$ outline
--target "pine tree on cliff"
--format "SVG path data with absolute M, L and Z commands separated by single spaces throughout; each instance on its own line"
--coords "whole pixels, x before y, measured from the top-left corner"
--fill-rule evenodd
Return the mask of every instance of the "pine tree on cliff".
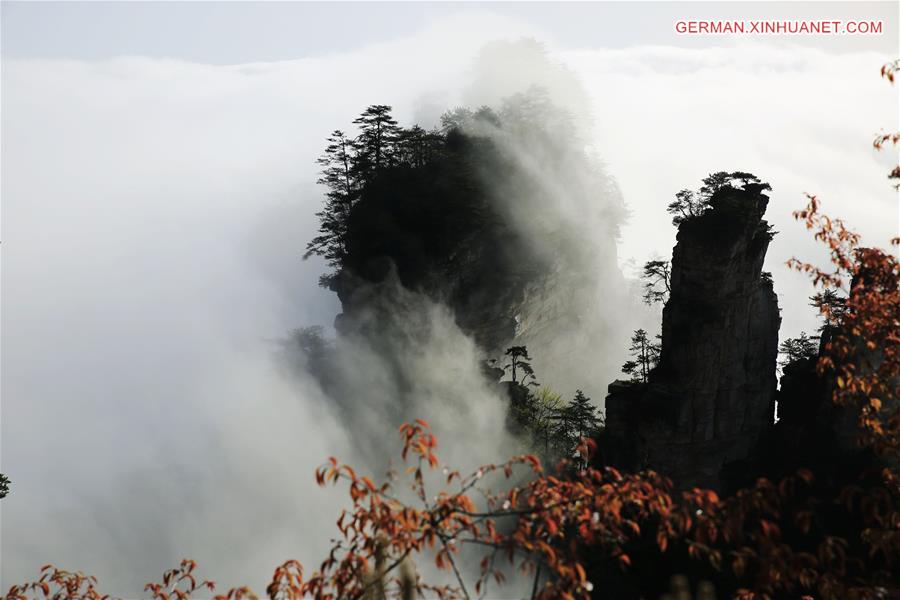
M 824 320 L 818 331 L 822 333 L 829 327 L 834 327 L 838 326 L 844 317 L 847 309 L 846 298 L 839 295 L 835 289 L 827 289 L 810 297 L 811 303 L 810 305 L 818 309 Z
M 782 357 L 778 364 L 782 369 L 787 365 L 793 362 L 801 359 L 814 358 L 818 356 L 819 336 L 808 336 L 805 332 L 801 332 L 800 336 L 796 338 L 789 338 L 782 342 L 779 347 L 779 353 Z
M 645 383 L 648 381 L 649 372 L 656 364 L 659 358 L 660 344 L 651 341 L 646 331 L 642 329 L 637 329 L 631 339 L 630 353 L 634 360 L 630 360 L 623 364 L 622 372 L 631 375 L 633 381 Z
M 360 134 L 356 139 L 357 153 L 357 166 L 364 181 L 369 181 L 373 173 L 387 166 L 396 164 L 397 158 L 397 140 L 400 130 L 395 119 L 391 115 L 391 107 L 387 105 L 370 105 L 353 123 L 359 126 Z
M 684 220 L 701 215 L 706 206 L 705 202 L 691 191 L 686 188 L 676 193 L 676 199 L 667 206 L 667 212 L 673 215 L 672 223 L 676 226 L 680 225 Z
M 702 201 L 706 202 L 715 192 L 724 187 L 731 184 L 732 174 L 722 171 L 712 173 L 702 180 L 703 184 L 700 189 L 698 195 Z M 750 175 L 748 174 L 738 172 L 739 175 Z
M 308 243 L 304 259 L 314 255 L 323 256 L 331 266 L 338 267 L 347 255 L 347 228 L 351 209 L 359 197 L 360 187 L 356 171 L 358 160 L 354 141 L 348 138 L 344 132 L 336 129 L 327 140 L 328 144 L 323 155 L 316 162 L 323 168 L 317 183 L 327 187 L 325 205 L 321 211 L 316 214 L 320 221 L 319 235 Z
M 509 357 L 509 363 L 504 366 L 504 371 L 509 370 L 512 382 L 525 386 L 525 385 L 538 386 L 535 374 L 530 362 L 531 358 L 528 354 L 526 346 L 514 346 L 509 348 L 505 351 L 505 355 Z
M 404 158 L 399 148 L 402 131 L 391 114 L 391 107 L 386 105 L 371 105 L 353 123 L 359 126 L 359 136 L 351 138 L 341 130 L 335 130 L 327 140 L 327 145 L 323 154 L 317 161 L 322 169 L 318 183 L 327 187 L 324 208 L 316 214 L 320 221 L 319 234 L 307 245 L 304 259 L 317 254 L 325 258 L 330 266 L 340 268 L 348 256 L 349 224 L 353 207 L 359 200 L 366 184 L 370 182 L 377 171 L 396 164 Z M 420 163 L 439 141 L 419 128 L 412 128 L 405 137 L 407 156 Z M 322 278 L 322 284 L 327 283 L 329 276 Z
M 644 291 L 643 300 L 646 304 L 651 305 L 658 302 L 665 303 L 671 291 L 670 282 L 670 265 L 669 261 L 657 260 L 651 260 L 644 264 L 641 277 L 644 281 Z
M 709 207 L 709 202 L 713 195 L 721 189 L 727 187 L 734 187 L 734 182 L 739 181 L 743 189 L 749 186 L 756 186 L 761 190 L 767 190 L 771 189 L 770 185 L 760 181 L 758 177 L 750 173 L 739 171 L 730 172 L 720 171 L 712 173 L 702 180 L 702 185 L 696 193 L 686 189 L 679 191 L 676 195 L 676 199 L 667 206 L 667 212 L 673 215 L 672 223 L 677 227 L 684 221 L 702 215 Z

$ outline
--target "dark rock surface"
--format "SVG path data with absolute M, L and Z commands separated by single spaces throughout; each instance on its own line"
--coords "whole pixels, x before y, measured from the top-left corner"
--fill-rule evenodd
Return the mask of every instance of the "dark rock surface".
M 760 185 L 750 184 L 739 189 L 727 185 L 712 196 L 706 213 L 681 223 L 672 257 L 671 295 L 663 311 L 662 346 L 659 366 L 651 373 L 648 384 L 612 383 L 606 402 L 609 459 L 626 468 L 651 468 L 671 476 L 678 486 L 723 487 L 722 472 L 727 464 L 748 459 L 774 421 L 779 311 L 771 279 L 761 271 L 771 234 L 763 217 L 768 200 Z

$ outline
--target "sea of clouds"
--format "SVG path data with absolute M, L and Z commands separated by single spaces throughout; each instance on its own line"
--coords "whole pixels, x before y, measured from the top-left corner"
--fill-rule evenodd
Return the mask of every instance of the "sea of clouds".
M 130 597 L 185 555 L 199 560 L 204 574 L 226 586 L 247 583 L 260 592 L 272 567 L 290 556 L 315 565 L 327 547 L 342 496 L 340 490 L 315 488 L 312 471 L 329 454 L 354 461 L 353 433 L 345 430 L 314 383 L 284 376 L 272 358 L 276 340 L 298 325 L 329 324 L 340 308 L 335 297 L 315 285 L 323 264 L 299 259 L 314 230 L 321 196 L 314 162 L 331 130 L 345 125 L 369 103 L 392 103 L 401 122 L 433 124 L 444 109 L 460 103 L 491 102 L 530 80 L 525 66 L 510 69 L 506 84 L 479 77 L 477 54 L 490 41 L 542 35 L 532 27 L 488 15 L 444 20 L 402 39 L 323 57 L 223 66 L 129 56 L 99 61 L 3 59 L 2 79 L 3 310 L 2 315 L 2 470 L 14 481 L 11 495 L 2 501 L 2 587 L 28 579 L 46 562 L 97 574 L 107 592 Z M 874 243 L 884 244 L 898 226 L 896 198 L 884 176 L 893 162 L 870 148 L 874 132 L 897 127 L 896 93 L 877 77 L 884 57 L 872 52 L 834 55 L 819 50 L 755 45 L 685 49 L 654 47 L 573 50 L 549 45 L 548 52 L 582 82 L 587 105 L 570 107 L 591 116 L 586 140 L 618 182 L 632 215 L 621 236 L 618 258 L 626 271 L 655 254 L 668 257 L 675 237 L 664 208 L 679 188 L 695 187 L 710 170 L 750 170 L 773 185 L 769 217 L 779 232 L 767 257 L 784 314 L 783 336 L 816 328 L 806 280 L 781 266 L 790 255 L 824 261 L 824 254 L 790 216 L 809 192 L 821 195 L 826 212 L 843 217 Z M 463 343 L 433 350 L 453 354 Z

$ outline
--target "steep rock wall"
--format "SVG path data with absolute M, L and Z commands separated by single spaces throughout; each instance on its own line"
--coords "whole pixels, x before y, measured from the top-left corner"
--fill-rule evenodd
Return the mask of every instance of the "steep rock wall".
M 681 223 L 672 257 L 671 295 L 663 311 L 662 346 L 659 366 L 651 373 L 648 385 L 613 383 L 606 401 L 610 454 L 613 461 L 630 468 L 654 468 L 672 477 L 678 485 L 721 487 L 721 473 L 726 464 L 748 458 L 774 418 L 779 311 L 771 279 L 761 271 L 771 234 L 763 217 L 768 200 L 759 185 L 749 184 L 740 189 L 728 186 L 717 191 L 709 201 L 710 207 L 705 213 Z

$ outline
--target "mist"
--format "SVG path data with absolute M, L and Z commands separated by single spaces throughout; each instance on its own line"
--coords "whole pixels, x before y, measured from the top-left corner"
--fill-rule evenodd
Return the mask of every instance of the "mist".
M 325 267 L 319 260 L 301 261 L 321 200 L 314 162 L 327 135 L 376 101 L 392 104 L 401 123 L 432 125 L 443 110 L 458 105 L 496 104 L 534 82 L 546 86 L 555 102 L 572 113 L 589 149 L 600 155 L 632 213 L 630 220 L 598 234 L 621 244 L 598 258 L 600 287 L 628 260 L 668 255 L 675 235 L 663 227 L 664 207 L 676 190 L 696 185 L 710 170 L 749 169 L 775 187 L 770 213 L 782 233 L 773 244 L 773 262 L 812 246 L 786 216 L 803 202 L 800 191 L 834 192 L 834 209 L 875 243 L 883 241 L 890 198 L 881 159 L 865 149 L 875 118 L 888 129 L 893 94 L 877 82 L 878 55 L 858 53 L 841 59 L 842 78 L 822 80 L 823 65 L 835 63 L 822 52 L 781 53 L 764 48 L 680 50 L 685 64 L 677 81 L 661 77 L 671 66 L 658 61 L 658 49 L 568 52 L 549 46 L 550 61 L 524 79 L 515 46 L 484 55 L 485 43 L 541 33 L 506 19 L 464 16 L 429 27 L 409 37 L 331 56 L 223 67 L 135 56 L 99 61 L 4 59 L 2 77 L 3 308 L 2 469 L 13 480 L 12 493 L 2 501 L 2 586 L 30 579 L 45 562 L 94 574 L 108 593 L 131 597 L 183 557 L 198 559 L 202 574 L 225 586 L 248 584 L 260 592 L 273 566 L 290 557 L 315 566 L 332 536 L 343 491 L 315 488 L 312 470 L 329 455 L 376 468 L 371 453 L 398 447 L 388 414 L 399 389 L 373 352 L 355 340 L 340 340 L 348 389 L 360 391 L 359 408 L 348 425 L 313 379 L 286 372 L 274 358 L 280 338 L 295 327 L 319 324 L 329 331 L 340 306 L 333 295 L 315 284 Z M 461 466 L 498 460 L 517 447 L 502 435 L 503 408 L 476 375 L 481 356 L 442 305 L 407 291 L 396 292 L 420 322 L 417 339 L 397 341 L 397 353 L 416 374 L 409 417 L 427 417 L 442 440 L 441 456 Z M 693 99 L 736 86 L 757 90 L 764 86 L 791 109 L 751 123 L 759 139 L 779 142 L 748 154 L 738 145 L 713 143 L 703 130 L 678 153 L 666 145 L 685 124 Z M 598 350 L 605 365 L 595 376 L 600 386 L 625 358 L 621 335 L 657 316 L 651 309 L 630 310 L 624 297 L 608 307 L 620 322 Z M 781 137 L 784 116 L 808 105 L 787 93 L 804 84 L 816 92 L 816 115 L 791 126 L 789 140 Z M 723 120 L 759 110 L 759 94 L 747 94 L 717 105 Z M 783 333 L 814 325 L 812 310 L 797 302 L 785 308 Z M 776 289 L 805 289 L 775 267 Z M 848 140 L 855 153 L 841 154 L 838 174 L 830 150 Z M 827 113 L 838 126 L 823 140 L 819 117 Z M 709 69 L 731 70 L 727 85 L 709 74 Z M 858 95 L 822 93 L 844 88 L 864 90 Z M 553 210 L 575 224 L 562 202 Z M 784 150 L 789 146 L 809 149 L 799 157 Z M 743 122 L 732 136 L 748 135 Z
M 448 29 L 345 56 L 262 65 L 220 67 L 135 57 L 96 62 L 37 60 L 4 60 L 3 85 L 4 300 L 3 357 L 3 466 L 16 491 L 3 501 L 2 582 L 5 586 L 28 579 L 46 562 L 95 574 L 106 592 L 131 597 L 183 557 L 193 557 L 221 587 L 248 584 L 261 591 L 275 565 L 292 556 L 314 566 L 325 553 L 344 493 L 315 487 L 312 471 L 331 454 L 354 464 L 384 465 L 400 440 L 383 415 L 397 389 L 370 351 L 350 341 L 342 342 L 349 360 L 347 384 L 361 394 L 354 424 L 364 424 L 385 461 L 370 461 L 313 380 L 287 373 L 275 358 L 279 339 L 294 327 L 315 324 L 329 326 L 340 307 L 333 295 L 316 287 L 323 263 L 301 260 L 303 246 L 312 236 L 321 195 L 314 161 L 328 132 L 375 98 L 387 98 L 406 119 L 428 110 L 428 90 L 464 89 L 463 78 L 484 39 L 472 38 L 470 51 L 451 43 Z M 446 447 L 445 456 L 461 466 L 501 458 L 515 448 L 502 441 L 502 407 L 466 374 L 477 372 L 479 358 L 442 307 L 415 299 L 433 333 L 407 352 L 421 384 L 411 392 L 429 418 L 438 432 L 457 433 L 462 444 Z M 372 63 L 405 67 L 393 77 L 373 76 Z M 354 83 L 334 90 L 336 80 Z

